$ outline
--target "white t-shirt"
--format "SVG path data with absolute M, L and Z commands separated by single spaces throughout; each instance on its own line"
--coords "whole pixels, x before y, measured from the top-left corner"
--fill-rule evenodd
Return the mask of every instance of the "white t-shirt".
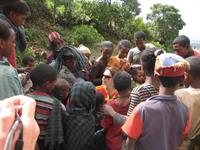
M 130 49 L 127 57 L 130 64 L 131 62 L 131 65 L 133 61 L 133 57 L 136 55 L 140 54 L 142 51 L 139 50 L 138 47 L 136 47 L 131 49 Z M 146 43 L 145 45 L 145 49 L 144 50 L 148 48 L 154 48 L 155 46 L 154 45 L 150 43 Z

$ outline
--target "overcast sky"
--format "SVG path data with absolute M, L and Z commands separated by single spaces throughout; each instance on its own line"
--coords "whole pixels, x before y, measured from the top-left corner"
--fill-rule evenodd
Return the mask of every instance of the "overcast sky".
M 190 38 L 192 40 L 200 40 L 200 0 L 138 0 L 141 5 L 140 6 L 141 10 L 141 14 L 139 15 L 143 16 L 144 20 L 146 18 L 146 14 L 150 13 L 150 7 L 154 5 L 152 4 L 160 3 L 165 4 L 172 5 L 180 11 L 179 13 L 182 15 L 182 18 L 186 24 L 183 29 L 184 30 L 181 30 L 179 34 L 184 34 Z

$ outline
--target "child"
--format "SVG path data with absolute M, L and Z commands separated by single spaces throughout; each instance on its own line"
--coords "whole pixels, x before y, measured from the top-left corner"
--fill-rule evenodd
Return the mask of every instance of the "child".
M 115 111 L 125 116 L 128 110 L 129 102 L 130 91 L 131 87 L 131 77 L 127 72 L 123 71 L 118 71 L 120 72 L 116 73 L 113 79 L 114 81 L 114 86 L 117 90 L 119 94 L 119 96 L 117 99 L 113 100 L 110 100 L 106 103 L 111 106 L 112 106 Z M 122 140 L 122 133 L 121 126 L 115 122 L 114 121 L 111 117 L 107 116 L 104 116 L 106 117 L 102 120 L 101 124 L 103 128 L 106 128 L 106 144 L 109 150 L 121 150 Z
M 64 40 L 63 40 L 58 32 L 53 32 L 49 33 L 48 37 L 50 45 L 51 50 L 50 51 L 47 55 L 46 59 L 46 63 L 49 64 L 53 61 L 52 60 L 56 59 L 56 50 L 57 50 L 63 46 L 64 46 Z
M 139 104 L 133 111 L 128 119 L 122 127 L 123 132 L 128 136 L 126 143 L 129 149 L 148 150 L 176 150 L 179 145 L 188 133 L 189 127 L 189 116 L 187 107 L 177 99 L 177 98 L 174 94 L 175 90 L 179 89 L 179 85 L 183 80 L 184 74 L 188 66 L 188 64 L 184 59 L 177 55 L 168 53 L 170 54 L 162 54 L 157 58 L 154 71 L 155 75 L 158 79 L 160 84 L 159 89 L 159 95 L 151 97 L 146 101 Z
M 26 2 L 22 0 L 19 0 L 8 4 L 4 6 L 3 7 L 3 14 L 0 14 L 0 18 L 8 23 L 12 28 L 15 32 L 16 48 L 14 48 L 12 53 L 9 57 L 8 59 L 10 63 L 13 67 L 16 67 L 16 50 L 20 52 L 22 52 L 25 50 L 27 42 L 26 39 L 23 25 L 24 25 L 26 19 L 30 10 L 29 7 Z M 21 71 L 25 70 L 22 68 L 18 70 Z
M 144 101 L 150 97 L 156 95 L 157 95 L 158 91 L 158 84 L 154 77 L 154 69 L 156 58 L 155 52 L 158 50 L 154 48 L 148 49 L 144 50 L 141 55 L 140 60 L 141 60 L 142 70 L 146 76 L 145 81 L 142 85 L 135 87 L 132 91 L 130 97 L 130 102 L 129 109 L 127 115 L 129 116 L 133 110 L 140 102 Z
M 0 91 L 0 100 L 16 95 L 19 95 L 23 93 L 22 90 L 22 86 L 18 77 L 17 72 L 8 62 L 6 57 L 9 57 L 12 53 L 13 50 L 15 46 L 15 40 L 14 31 L 9 24 L 4 21 L 0 19 L 0 84 L 1 82 Z
M 65 149 L 74 150 L 92 150 L 95 148 L 94 145 L 95 122 L 95 118 L 94 113 L 96 101 L 95 102 L 96 95 L 95 86 L 90 82 L 85 81 L 81 82 L 75 83 L 71 89 L 69 99 L 69 105 L 68 110 L 69 116 L 67 120 L 66 121 L 66 130 L 67 128 L 65 135 Z
M 190 67 L 187 71 L 186 80 L 188 86 L 189 84 L 189 87 L 184 89 L 177 90 L 175 93 L 182 102 L 188 107 L 191 120 L 189 133 L 188 137 L 179 148 L 181 150 L 185 150 L 192 149 L 190 150 L 200 149 L 200 143 L 199 139 L 200 135 L 200 129 L 199 131 L 200 125 L 200 116 L 199 118 L 200 110 L 200 99 L 199 101 L 200 93 L 200 58 L 197 57 L 197 56 L 194 56 L 186 58 L 186 61 L 188 61 L 190 65 Z
M 70 88 L 70 84 L 64 79 L 60 78 L 58 78 L 56 82 L 54 90 L 52 92 L 53 96 L 57 98 L 59 100 L 65 105 L 63 106 L 67 106 L 67 101 L 69 93 Z
M 50 66 L 46 64 L 40 64 L 31 72 L 30 77 L 33 83 L 33 92 L 31 92 L 28 96 L 36 100 L 36 106 L 35 117 L 38 124 L 40 128 L 40 134 L 37 143 L 39 147 L 39 149 L 54 149 L 55 147 L 62 149 L 62 143 L 64 142 L 63 129 L 63 119 L 64 113 L 59 101 L 56 99 L 50 96 L 49 93 L 54 89 L 57 78 L 57 74 L 55 70 Z
M 129 72 L 131 74 L 132 78 L 135 83 L 135 87 L 138 86 L 139 86 L 145 82 L 145 76 L 143 70 L 141 69 L 141 65 L 139 64 L 134 64 L 136 65 L 132 65 Z
M 22 84 L 23 88 L 24 95 L 25 94 L 27 94 L 32 86 L 32 81 L 30 79 L 30 74 L 29 72 L 26 72 L 18 74 L 18 76 Z M 22 61 L 23 67 L 26 67 L 24 68 L 28 67 L 30 70 L 31 71 L 35 66 L 35 62 L 34 58 L 30 56 L 27 56 L 23 58 Z
M 111 57 L 108 63 L 108 66 L 118 71 L 121 70 L 121 71 L 123 70 L 127 70 L 129 66 L 128 63 L 128 61 L 126 60 L 128 53 L 131 48 L 131 44 L 129 40 L 122 40 L 118 42 L 117 47 L 118 52 L 117 56 L 111 56 Z
M 101 44 L 101 49 L 100 47 L 101 52 L 101 56 L 95 61 L 97 61 L 96 65 L 93 66 L 89 75 L 91 83 L 92 81 L 94 85 L 97 86 L 102 84 L 102 80 L 103 74 L 107 66 L 113 51 L 113 46 L 112 42 L 108 41 L 103 41 Z
M 145 76 L 146 74 L 145 83 L 133 89 L 130 95 L 130 102 L 128 112 L 126 117 L 126 115 L 122 115 L 114 111 L 110 106 L 106 105 L 104 107 L 104 112 L 108 115 L 109 115 L 119 124 L 123 125 L 127 118 L 127 116 L 129 116 L 133 110 L 140 102 L 145 101 L 150 97 L 158 94 L 158 90 L 157 88 L 158 84 L 154 76 L 154 71 L 155 61 L 157 56 L 155 55 L 156 49 L 152 48 L 153 49 L 147 49 L 142 52 L 141 59 L 142 71 L 143 69 Z

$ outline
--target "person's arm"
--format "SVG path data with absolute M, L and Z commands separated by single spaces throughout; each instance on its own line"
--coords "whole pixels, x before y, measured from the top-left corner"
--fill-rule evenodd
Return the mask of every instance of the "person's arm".
M 122 125 L 126 122 L 127 118 L 127 116 L 120 114 L 114 111 L 114 109 L 110 106 L 105 104 L 103 108 L 104 114 L 108 115 L 112 117 L 114 121 L 120 125 Z
M 130 49 L 127 57 L 129 63 L 132 64 L 133 62 L 133 51 L 131 50 Z
M 142 134 L 143 130 L 143 119 L 140 112 L 141 111 L 137 106 L 131 114 L 131 116 L 130 116 L 122 127 L 122 131 L 124 132 L 127 137 L 128 141 L 127 139 L 125 146 L 126 144 L 125 148 L 126 147 L 129 149 L 127 150 L 134 149 L 135 145 L 135 142 L 139 139 Z
M 135 142 L 137 141 L 128 137 L 125 144 L 125 150 L 134 150 L 135 146 Z

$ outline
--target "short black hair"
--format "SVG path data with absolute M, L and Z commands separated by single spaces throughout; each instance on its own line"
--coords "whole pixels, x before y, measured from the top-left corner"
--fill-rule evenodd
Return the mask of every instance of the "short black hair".
M 131 88 L 131 78 L 130 74 L 125 71 L 120 71 L 116 73 L 113 78 L 114 87 L 118 92 L 122 92 L 130 88 Z
M 178 85 L 176 84 L 181 84 L 183 82 L 184 76 L 174 77 L 168 77 L 162 76 L 158 76 L 160 83 L 164 86 L 162 87 L 168 88 L 172 88 L 176 86 Z
M 25 56 L 24 58 L 23 56 L 22 62 L 23 66 L 27 66 L 30 62 L 34 62 L 35 61 L 33 57 L 29 56 Z
M 178 44 L 183 47 L 189 48 L 190 46 L 190 40 L 187 36 L 183 35 L 179 35 L 181 36 L 176 37 L 173 42 L 173 44 Z
M 127 50 L 131 49 L 132 46 L 130 41 L 125 39 L 124 40 L 120 40 L 117 45 L 118 50 L 119 49 L 123 48 L 124 49 L 129 49 Z
M 50 81 L 51 82 L 56 80 L 57 78 L 57 74 L 55 69 L 49 65 L 47 64 L 42 64 L 38 65 L 35 69 L 34 68 L 30 74 L 30 79 L 32 80 L 33 84 L 34 87 L 38 86 L 40 87 L 44 85 L 47 81 Z
M 0 38 L 4 40 L 7 40 L 9 38 L 10 34 L 10 30 L 12 29 L 10 25 L 6 22 L 4 20 L 0 19 Z
M 155 52 L 156 50 L 156 48 L 148 48 L 144 50 L 141 54 L 141 60 L 140 58 L 142 66 L 144 67 L 146 71 L 146 75 L 148 76 L 152 76 L 154 74 L 154 70 L 156 58 Z
M 30 9 L 26 2 L 23 0 L 20 0 L 13 2 L 3 6 L 3 12 L 7 17 L 11 11 L 12 11 L 19 15 L 28 15 L 28 14 L 30 11 Z
M 113 43 L 110 41 L 102 41 L 100 47 L 103 48 L 108 48 L 113 49 Z
M 146 75 L 148 76 L 152 76 L 154 73 L 154 69 L 155 65 L 156 57 L 161 54 L 164 53 L 164 50 L 156 47 L 152 48 L 147 48 L 143 51 L 142 51 L 140 59 L 142 65 L 146 71 Z
M 193 56 L 186 58 L 186 61 L 188 61 L 190 65 L 189 69 L 188 70 L 189 74 L 191 74 L 192 78 L 196 79 L 200 79 L 200 58 L 196 56 Z
M 140 31 L 136 32 L 134 35 L 134 39 L 141 39 L 146 40 L 146 36 L 144 32 Z

